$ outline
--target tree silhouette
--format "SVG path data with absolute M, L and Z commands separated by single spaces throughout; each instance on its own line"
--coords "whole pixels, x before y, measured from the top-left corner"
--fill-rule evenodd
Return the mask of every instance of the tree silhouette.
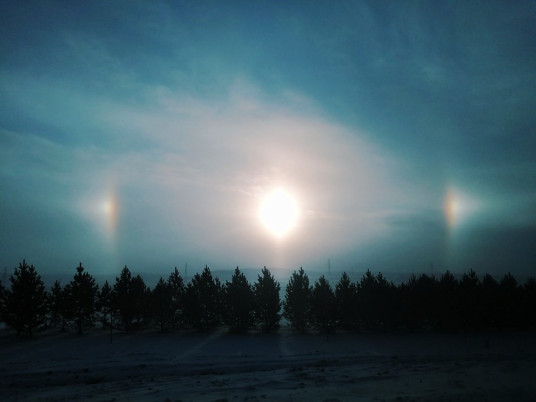
M 225 307 L 223 316 L 224 322 L 230 328 L 232 332 L 245 332 L 253 326 L 254 322 L 253 310 L 254 296 L 252 288 L 244 274 L 242 274 L 237 266 L 231 280 L 226 282 L 223 288 L 224 305 Z
M 336 321 L 337 307 L 335 295 L 329 283 L 323 275 L 314 283 L 310 297 L 310 321 L 312 326 L 326 333 L 331 331 L 334 329 Z
M 356 312 L 357 306 L 357 290 L 356 285 L 352 283 L 348 275 L 344 272 L 341 277 L 335 288 L 335 293 L 337 316 L 337 323 L 342 328 L 348 330 L 356 327 L 357 321 L 357 316 Z
M 141 327 L 146 324 L 147 319 L 150 312 L 148 307 L 148 303 L 150 295 L 150 291 L 140 274 L 134 277 L 126 265 L 122 270 L 114 285 L 112 298 L 114 309 L 117 313 L 126 332 L 128 332 L 132 329 Z
M 280 300 L 280 285 L 265 266 L 254 285 L 253 289 L 254 295 L 254 312 L 255 322 L 260 325 L 263 331 L 266 332 L 279 328 L 281 303 Z
M 134 327 L 139 328 L 145 326 L 149 318 L 150 312 L 149 306 L 150 290 L 140 275 L 137 275 L 132 278 L 130 285 L 130 299 L 132 300 L 133 324 Z
M 50 292 L 48 294 L 48 309 L 51 317 L 51 325 L 56 328 L 62 315 L 63 305 L 63 290 L 59 281 L 57 279 L 51 288 Z
M 135 313 L 133 296 L 131 288 L 132 276 L 130 271 L 126 265 L 122 270 L 119 277 L 117 277 L 113 288 L 113 295 L 112 299 L 114 308 L 116 310 L 125 331 L 128 333 L 131 328 Z
M 84 327 L 94 325 L 95 306 L 96 296 L 98 288 L 94 278 L 87 272 L 85 272 L 81 262 L 76 269 L 76 273 L 69 285 L 70 296 L 69 299 L 73 307 L 75 323 L 79 334 L 82 334 Z
M 376 300 L 377 305 L 376 309 L 377 313 L 377 321 L 379 326 L 385 330 L 388 330 L 393 328 L 395 324 L 395 319 L 394 308 L 396 304 L 395 299 L 396 301 L 397 290 L 393 283 L 388 281 L 380 271 L 376 277 Z
M 458 309 L 460 316 L 462 327 L 466 329 L 477 327 L 478 318 L 478 307 L 480 303 L 480 281 L 474 270 L 470 270 L 469 272 L 463 274 L 459 284 L 458 300 L 459 304 Z
M 0 321 L 3 321 L 6 313 L 5 311 L 6 305 L 6 291 L 1 280 L 0 281 Z
M 438 305 L 438 326 L 442 329 L 453 329 L 458 327 L 460 319 L 458 312 L 458 302 L 457 298 L 459 285 L 457 280 L 451 272 L 447 270 L 441 277 L 438 283 L 437 294 L 438 299 L 441 301 Z
M 184 282 L 177 268 L 175 267 L 174 271 L 170 274 L 167 281 L 171 294 L 171 304 L 170 319 L 172 328 L 177 328 L 181 322 L 183 315 L 183 302 L 185 290 Z
M 66 332 L 69 325 L 75 317 L 76 313 L 74 304 L 72 303 L 71 296 L 72 295 L 71 290 L 71 284 L 69 283 L 63 287 L 61 296 L 60 301 L 61 314 L 62 320 L 62 332 Z
M 376 290 L 376 277 L 368 269 L 357 285 L 357 305 L 359 320 L 359 325 L 363 328 L 372 329 L 377 319 L 377 314 L 376 307 L 377 303 Z
M 171 286 L 161 277 L 151 293 L 151 303 L 152 316 L 160 328 L 161 332 L 164 332 L 165 328 L 171 321 L 174 314 L 173 298 Z
M 527 327 L 532 328 L 536 328 L 536 281 L 534 277 L 530 277 L 523 287 L 524 299 L 524 308 L 521 314 L 521 319 L 526 323 Z
M 221 321 L 222 303 L 222 291 L 219 279 L 213 277 L 207 265 L 201 274 L 197 273 L 188 284 L 185 292 L 184 311 L 187 322 L 192 327 L 202 331 L 207 331 L 215 328 L 220 325 Z
M 406 309 L 404 312 L 404 319 L 409 329 L 414 330 L 425 328 L 430 329 L 437 325 L 438 310 L 437 295 L 437 289 L 438 283 L 434 276 L 430 276 L 426 274 L 422 274 L 418 276 L 412 274 L 407 283 L 401 286 L 401 293 Z
M 499 284 L 499 304 L 500 308 L 499 313 L 499 317 L 500 325 L 504 327 L 512 327 L 523 320 L 518 315 L 520 310 L 521 294 L 520 289 L 515 278 L 508 272 L 501 280 Z
M 479 322 L 479 327 L 484 328 L 496 327 L 500 324 L 500 320 L 498 316 L 500 313 L 499 284 L 491 275 L 487 274 L 483 278 L 481 284 L 481 294 L 480 303 L 477 309 L 477 315 Z
M 231 281 L 227 281 L 223 287 L 223 301 L 224 305 L 223 316 L 223 322 L 229 327 L 232 332 L 247 332 L 253 325 L 253 290 L 245 275 L 236 267 L 233 275 Z
M 44 284 L 33 265 L 28 265 L 24 259 L 14 271 L 14 274 L 10 276 L 11 289 L 5 292 L 6 303 L 4 320 L 7 326 L 15 329 L 18 335 L 25 333 L 31 337 L 35 329 L 41 329 L 46 322 L 46 305 L 47 297 Z
M 320 331 L 327 332 L 338 326 L 345 329 L 356 328 L 373 331 L 384 330 L 479 330 L 493 328 L 517 328 L 524 329 L 536 327 L 536 280 L 532 277 L 522 286 L 509 272 L 499 282 L 488 273 L 480 279 L 471 269 L 458 280 L 448 270 L 438 279 L 426 274 L 412 275 L 407 282 L 396 286 L 380 273 L 375 275 L 368 269 L 359 282 L 353 283 L 344 272 L 334 290 L 323 275 L 311 286 L 303 268 L 293 272 L 286 287 L 284 303 L 280 302 L 280 285 L 265 266 L 252 287 L 237 267 L 231 279 L 222 286 L 218 278 L 213 277 L 208 267 L 193 277 L 186 287 L 177 269 L 172 272 L 167 280 L 160 278 L 152 293 L 140 275 L 133 277 L 126 265 L 112 287 L 106 282 L 100 290 L 91 276 L 79 265 L 71 282 L 63 287 L 56 281 L 47 295 L 42 281 L 35 269 L 24 260 L 10 277 L 11 287 L 6 290 L 0 281 L 0 316 L 7 326 L 16 330 L 18 334 L 33 335 L 34 331 L 50 325 L 57 326 L 61 318 L 62 330 L 72 321 L 80 332 L 93 323 L 95 311 L 99 310 L 104 328 L 116 316 L 126 331 L 145 325 L 151 320 L 157 323 L 162 331 L 183 322 L 189 327 L 205 331 L 217 328 L 223 321 L 231 331 L 245 331 L 257 324 L 266 332 L 279 327 L 281 304 L 284 316 L 297 331 L 304 332 L 309 325 Z
M 309 278 L 302 268 L 299 269 L 301 270 L 293 272 L 286 288 L 285 300 L 283 306 L 284 309 L 283 314 L 286 319 L 290 322 L 291 326 L 300 332 L 304 332 L 307 326 L 310 311 L 309 307 L 311 288 L 309 285 Z
M 111 326 L 113 325 L 112 321 L 113 297 L 113 290 L 106 279 L 106 281 L 97 293 L 96 304 L 96 309 L 100 312 L 101 316 L 102 327 L 105 328 L 109 325 Z M 107 316 L 109 316 L 109 321 L 107 321 Z

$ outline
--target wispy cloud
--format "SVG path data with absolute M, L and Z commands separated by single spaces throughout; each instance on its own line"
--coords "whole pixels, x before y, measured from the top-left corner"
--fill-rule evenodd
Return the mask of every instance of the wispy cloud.
M 84 131 L 86 122 L 103 127 L 108 137 L 94 140 L 94 144 L 62 144 L 33 135 L 10 133 L 12 159 L 4 159 L 4 169 L 30 175 L 37 181 L 42 180 L 43 196 L 54 199 L 57 195 L 46 190 L 52 181 L 67 189 L 66 200 L 82 219 L 95 220 L 95 226 L 104 224 L 95 215 L 95 205 L 101 205 L 113 185 L 118 194 L 118 231 L 125 249 L 134 253 L 139 243 L 152 244 L 157 251 L 163 243 L 173 243 L 184 253 L 204 253 L 208 248 L 213 255 L 223 254 L 228 258 L 239 258 L 249 264 L 270 264 L 272 248 L 257 219 L 257 210 L 261 197 L 275 187 L 285 187 L 297 196 L 302 213 L 299 229 L 288 246 L 287 259 L 295 264 L 321 259 L 332 250 L 347 246 L 358 238 L 378 235 L 371 217 L 386 200 L 398 197 L 400 181 L 395 179 L 396 161 L 360 138 L 359 133 L 330 122 L 314 114 L 314 107 L 302 96 L 288 96 L 283 107 L 265 100 L 257 88 L 230 88 L 229 98 L 224 101 L 208 101 L 182 96 L 156 88 L 148 92 L 153 108 L 106 102 L 105 107 L 96 99 L 87 98 L 88 110 L 99 110 L 95 115 L 79 114 L 78 131 Z M 21 163 L 22 154 L 34 155 L 29 164 Z M 249 243 L 251 253 L 242 248 L 245 242 Z M 128 232 L 142 229 L 144 233 Z M 107 146 L 120 143 L 122 147 Z
M 325 264 L 326 257 L 368 247 L 377 258 L 394 243 L 403 254 L 419 254 L 418 244 L 428 244 L 437 256 L 446 253 L 444 201 L 453 188 L 471 195 L 482 206 L 463 227 L 532 227 L 535 201 L 533 185 L 535 174 L 533 125 L 535 68 L 533 6 L 524 2 L 506 6 L 498 3 L 485 7 L 445 3 L 437 7 L 368 3 L 312 6 L 305 15 L 300 7 L 267 4 L 255 8 L 233 3 L 224 8 L 160 2 L 106 5 L 93 2 L 85 4 L 35 4 L 29 8 L 10 4 L 0 18 L 0 43 L 2 50 L 0 93 L 0 174 L 2 217 L 9 229 L 1 232 L 11 262 L 27 255 L 26 242 L 39 251 L 57 249 L 57 243 L 69 243 L 67 260 L 100 255 L 114 256 L 114 264 L 137 260 L 140 264 L 181 260 L 253 265 Z M 296 197 L 302 210 L 296 232 L 284 243 L 275 244 L 262 229 L 256 216 L 261 197 L 274 187 L 284 187 Z M 35 226 L 61 233 L 41 242 L 32 240 Z

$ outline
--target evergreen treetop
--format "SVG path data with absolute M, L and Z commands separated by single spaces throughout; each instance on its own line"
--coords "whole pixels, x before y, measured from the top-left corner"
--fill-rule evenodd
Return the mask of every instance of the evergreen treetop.
M 264 267 L 253 287 L 254 297 L 254 315 L 256 323 L 266 332 L 273 330 L 278 328 L 281 316 L 280 312 L 281 308 L 280 295 L 280 284 L 276 281 L 274 277 L 266 267 Z
M 4 320 L 8 327 L 14 328 L 19 335 L 25 333 L 31 337 L 36 329 L 42 328 L 46 322 L 47 302 L 47 297 L 44 284 L 33 265 L 28 265 L 24 259 L 10 277 L 11 289 L 6 292 L 6 302 Z
M 95 304 L 98 287 L 94 278 L 89 273 L 84 271 L 84 268 L 80 262 L 72 281 L 69 283 L 70 297 L 69 302 L 72 304 L 75 317 L 75 321 L 79 335 L 82 334 L 84 326 L 91 326 L 94 324 Z

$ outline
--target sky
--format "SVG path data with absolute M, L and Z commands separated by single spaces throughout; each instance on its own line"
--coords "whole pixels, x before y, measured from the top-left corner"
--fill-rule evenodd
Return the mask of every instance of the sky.
M 467 1 L 216 2 L 194 1 L 0 1 L 0 267 L 12 270 L 24 258 L 41 272 L 73 272 L 80 260 L 91 273 L 111 273 L 126 265 L 135 271 L 168 273 L 173 267 L 228 269 L 233 267 L 320 270 L 356 270 L 391 272 L 464 272 L 472 268 L 478 273 L 536 275 L 536 1 Z M 280 191 L 293 202 L 292 223 L 284 235 L 273 235 L 258 212 L 272 192 Z

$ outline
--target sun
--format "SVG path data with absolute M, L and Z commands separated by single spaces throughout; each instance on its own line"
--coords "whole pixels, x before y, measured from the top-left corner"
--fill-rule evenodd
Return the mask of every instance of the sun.
M 296 225 L 298 218 L 298 206 L 296 200 L 289 193 L 282 189 L 276 189 L 264 197 L 259 208 L 259 216 L 260 220 L 267 230 L 273 235 L 278 238 L 281 238 L 288 234 Z

